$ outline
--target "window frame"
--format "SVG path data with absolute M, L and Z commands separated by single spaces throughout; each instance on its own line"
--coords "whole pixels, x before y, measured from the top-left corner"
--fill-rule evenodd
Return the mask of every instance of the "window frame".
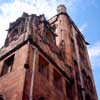
M 13 54 L 9 56 L 3 61 L 3 63 L 1 71 L 0 76 L 6 75 L 8 73 L 12 71 L 13 63 L 14 65 L 15 54 Z M 12 60 L 11 61 L 11 62 L 8 61 Z

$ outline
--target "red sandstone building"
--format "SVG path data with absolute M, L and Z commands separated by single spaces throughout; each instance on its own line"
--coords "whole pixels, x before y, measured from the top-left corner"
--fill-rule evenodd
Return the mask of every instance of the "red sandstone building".
M 57 15 L 56 15 L 47 21 L 43 15 L 37 16 L 35 14 L 29 15 L 25 13 L 13 23 L 10 23 L 10 26 L 8 30 L 8 34 L 6 39 L 5 44 L 0 50 L 0 100 L 98 100 L 97 97 L 93 76 L 89 59 L 86 45 L 88 44 L 85 40 L 83 36 L 77 27 L 71 19 L 67 13 L 64 5 L 59 5 L 57 9 Z

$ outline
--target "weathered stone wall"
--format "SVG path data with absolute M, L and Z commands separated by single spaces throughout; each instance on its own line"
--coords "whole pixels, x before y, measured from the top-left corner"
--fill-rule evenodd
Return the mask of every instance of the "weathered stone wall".
M 22 99 L 23 91 L 25 76 L 25 71 L 24 64 L 26 63 L 27 53 L 28 47 L 29 46 L 25 45 L 24 46 L 17 50 L 18 51 L 13 52 L 12 56 L 14 53 L 14 61 L 11 72 L 7 73 L 4 75 L 0 77 L 0 95 L 3 95 L 5 99 L 6 98 L 8 100 L 20 100 Z M 0 62 L 0 69 L 1 67 L 0 72 L 1 72 L 1 69 L 2 71 L 4 61 L 12 55 L 10 55 L 1 61 Z M 1 76 L 1 73 L 0 74 Z
M 90 64 L 86 46 L 86 42 L 83 36 L 72 20 L 70 18 L 66 12 L 66 8 L 62 5 L 60 6 L 59 6 L 57 11 L 58 11 L 57 15 L 48 21 L 47 21 L 43 15 L 38 16 L 34 15 L 29 15 L 25 13 L 13 23 L 10 24 L 10 28 L 8 30 L 8 35 L 4 46 L 0 51 L 0 76 L 1 74 L 0 81 L 0 95 L 4 96 L 5 99 L 10 100 L 44 100 L 93 100 L 97 100 L 97 97 L 92 73 L 91 66 Z M 3 75 L 2 70 L 6 67 L 4 66 L 6 59 L 7 59 L 14 54 L 14 60 L 13 65 L 11 71 Z M 9 67 L 9 62 L 8 65 Z

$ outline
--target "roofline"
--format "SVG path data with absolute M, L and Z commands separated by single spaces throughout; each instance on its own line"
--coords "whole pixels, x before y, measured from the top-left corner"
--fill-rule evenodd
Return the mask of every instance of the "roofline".
M 75 23 L 67 13 L 60 13 L 58 14 L 57 14 L 48 20 L 48 22 L 55 17 L 57 17 L 55 21 L 54 22 L 56 21 L 59 15 L 66 15 L 71 23 L 75 29 L 81 36 L 82 40 L 84 41 L 86 45 L 87 45 L 91 44 L 87 42 L 82 34 L 82 33 L 76 25 Z M 52 24 L 52 23 L 51 22 L 51 24 Z

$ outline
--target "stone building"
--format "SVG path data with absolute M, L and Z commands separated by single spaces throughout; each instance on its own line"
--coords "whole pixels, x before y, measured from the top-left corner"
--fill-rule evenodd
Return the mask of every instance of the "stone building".
M 10 24 L 8 31 L 8 34 L 4 45 L 0 50 L 0 100 L 98 100 L 97 97 L 93 76 L 89 59 L 86 45 L 90 44 L 89 43 L 85 41 L 84 37 L 83 36 L 68 14 L 66 9 L 64 5 L 59 5 L 57 8 L 57 13 L 55 16 L 48 20 L 45 19 L 44 15 L 37 16 L 36 14 L 29 15 L 25 13 L 14 22 Z

